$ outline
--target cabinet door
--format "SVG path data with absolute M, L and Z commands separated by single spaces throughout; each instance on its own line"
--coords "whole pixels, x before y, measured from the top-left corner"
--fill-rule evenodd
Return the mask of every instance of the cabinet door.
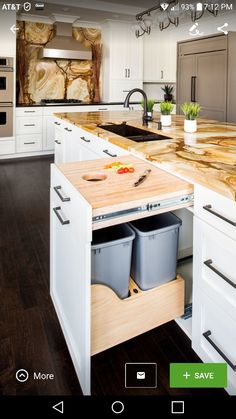
M 185 102 L 190 102 L 192 98 L 191 97 L 191 89 L 193 81 L 192 77 L 196 77 L 196 56 L 190 55 L 191 56 L 187 56 L 179 57 L 178 62 L 177 88 L 177 114 L 181 113 L 180 108 L 181 104 Z
M 126 97 L 130 90 L 135 89 L 133 88 L 138 88 L 142 89 L 143 87 L 143 83 L 141 80 L 133 81 L 127 81 L 129 80 L 123 81 L 119 80 L 115 80 L 111 82 L 111 87 L 110 100 L 113 101 L 119 101 L 124 102 Z M 138 93 L 134 93 L 131 98 L 131 102 L 141 102 L 142 98 L 142 96 Z
M 71 201 L 63 203 L 59 206 L 54 202 L 53 198 L 55 193 L 53 187 L 51 189 L 51 201 L 50 224 L 51 243 L 50 252 L 50 291 L 54 304 L 67 344 L 76 371 L 78 376 L 83 393 L 86 395 L 90 395 L 90 357 L 91 353 L 90 348 L 90 312 L 91 308 L 90 295 L 91 289 L 90 276 L 91 238 L 91 222 L 92 218 L 90 206 L 80 195 L 62 185 L 64 193 L 71 198 Z M 73 209 L 67 210 L 66 204 L 70 205 L 73 200 Z M 56 185 L 51 185 L 54 186 L 60 184 L 58 179 Z
M 125 80 L 128 76 L 128 46 L 129 38 L 127 30 L 127 24 L 113 24 L 111 27 L 111 43 L 109 47 L 110 51 L 109 57 L 110 61 L 111 77 L 113 79 L 121 79 Z
M 54 160 L 56 164 L 60 164 L 65 162 L 65 152 L 64 148 L 65 144 L 64 138 L 64 134 L 61 128 L 60 128 L 56 126 L 55 129 L 55 133 L 54 131 L 55 138 L 54 142 L 55 146 L 55 156 Z
M 196 90 L 196 101 L 202 106 L 201 117 L 211 119 L 215 119 L 221 121 L 226 121 L 226 105 L 227 83 L 227 55 L 226 51 L 217 51 L 203 54 L 198 54 L 196 63 L 197 67 Z
M 142 80 L 143 78 L 143 37 L 137 38 L 135 35 L 131 27 L 128 30 L 127 43 L 128 41 L 128 64 L 127 62 L 128 70 L 128 79 L 133 81 L 136 80 Z
M 55 145 L 54 140 L 55 142 L 55 137 L 54 122 L 55 118 L 52 116 L 48 116 L 43 118 L 43 150 L 53 150 Z

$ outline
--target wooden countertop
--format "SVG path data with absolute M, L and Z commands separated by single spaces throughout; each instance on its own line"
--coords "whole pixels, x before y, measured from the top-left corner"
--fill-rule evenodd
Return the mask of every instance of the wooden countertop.
M 98 127 L 99 124 L 110 122 L 115 123 L 120 123 L 124 121 L 133 126 L 142 127 L 142 111 L 113 111 L 109 112 L 60 113 L 54 115 L 60 118 L 130 151 L 134 154 L 155 163 L 159 167 L 171 173 L 181 177 L 189 182 L 200 184 L 217 192 L 231 199 L 236 200 L 236 125 L 201 119 L 198 119 L 198 128 L 196 133 L 192 134 L 188 134 L 183 131 L 183 116 L 172 115 L 172 126 L 164 128 L 160 131 L 156 129 L 157 123 L 160 119 L 160 114 L 154 112 L 154 121 L 148 124 L 148 129 L 157 133 L 171 137 L 169 140 L 165 140 L 142 143 L 136 143 L 128 139 L 106 131 Z
M 83 195 L 87 202 L 91 205 L 93 217 L 96 217 L 121 211 L 125 211 L 128 209 L 140 207 L 166 200 L 168 200 L 165 205 L 170 205 L 172 209 L 182 208 L 187 206 L 192 205 L 192 201 L 186 201 L 180 198 L 193 194 L 193 185 L 160 169 L 146 161 L 131 155 L 119 157 L 119 161 L 123 164 L 131 164 L 135 171 L 131 173 L 118 174 L 115 170 L 107 169 L 105 166 L 118 160 L 115 158 L 110 158 L 81 162 L 77 162 L 62 164 L 58 166 L 60 170 L 74 187 Z M 151 169 L 151 172 L 142 184 L 137 187 L 133 185 L 147 169 Z M 162 207 L 157 207 L 150 210 L 145 210 L 145 216 L 149 216 L 164 211 Z M 142 217 L 143 213 L 138 212 L 130 217 L 126 217 L 126 221 Z M 99 220 L 99 228 L 106 225 L 115 224 L 105 221 L 101 224 Z M 102 181 L 91 181 L 87 179 L 95 179 L 102 178 Z

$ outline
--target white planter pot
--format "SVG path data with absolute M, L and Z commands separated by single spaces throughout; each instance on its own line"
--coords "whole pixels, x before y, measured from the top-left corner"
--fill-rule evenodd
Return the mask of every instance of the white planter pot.
M 189 133 L 193 133 L 197 131 L 197 121 L 195 120 L 186 120 L 185 118 L 184 123 L 184 131 Z
M 171 115 L 161 115 L 161 120 L 162 126 L 170 126 L 171 124 Z

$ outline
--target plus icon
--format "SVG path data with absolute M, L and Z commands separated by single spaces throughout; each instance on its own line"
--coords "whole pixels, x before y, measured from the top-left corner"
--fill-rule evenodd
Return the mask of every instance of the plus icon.
M 182 375 L 186 378 L 186 381 L 190 376 L 190 375 L 186 370 L 185 374 Z

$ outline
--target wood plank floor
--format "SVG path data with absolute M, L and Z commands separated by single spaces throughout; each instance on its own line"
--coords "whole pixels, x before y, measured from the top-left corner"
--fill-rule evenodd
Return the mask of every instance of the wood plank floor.
M 0 162 L 0 355 L 0 395 L 80 395 L 81 391 L 49 294 L 49 193 L 51 157 Z M 190 341 L 173 321 L 163 326 L 93 357 L 92 362 L 93 395 L 119 395 L 134 394 L 177 395 L 202 394 L 221 395 L 221 391 L 169 389 L 169 362 L 200 362 L 191 349 Z M 125 362 L 156 362 L 158 366 L 158 390 L 124 389 L 124 368 Z M 54 381 L 36 381 L 31 378 L 25 383 L 18 383 L 15 378 L 15 373 L 20 368 L 27 369 L 32 376 L 32 372 L 53 373 L 55 377 Z

